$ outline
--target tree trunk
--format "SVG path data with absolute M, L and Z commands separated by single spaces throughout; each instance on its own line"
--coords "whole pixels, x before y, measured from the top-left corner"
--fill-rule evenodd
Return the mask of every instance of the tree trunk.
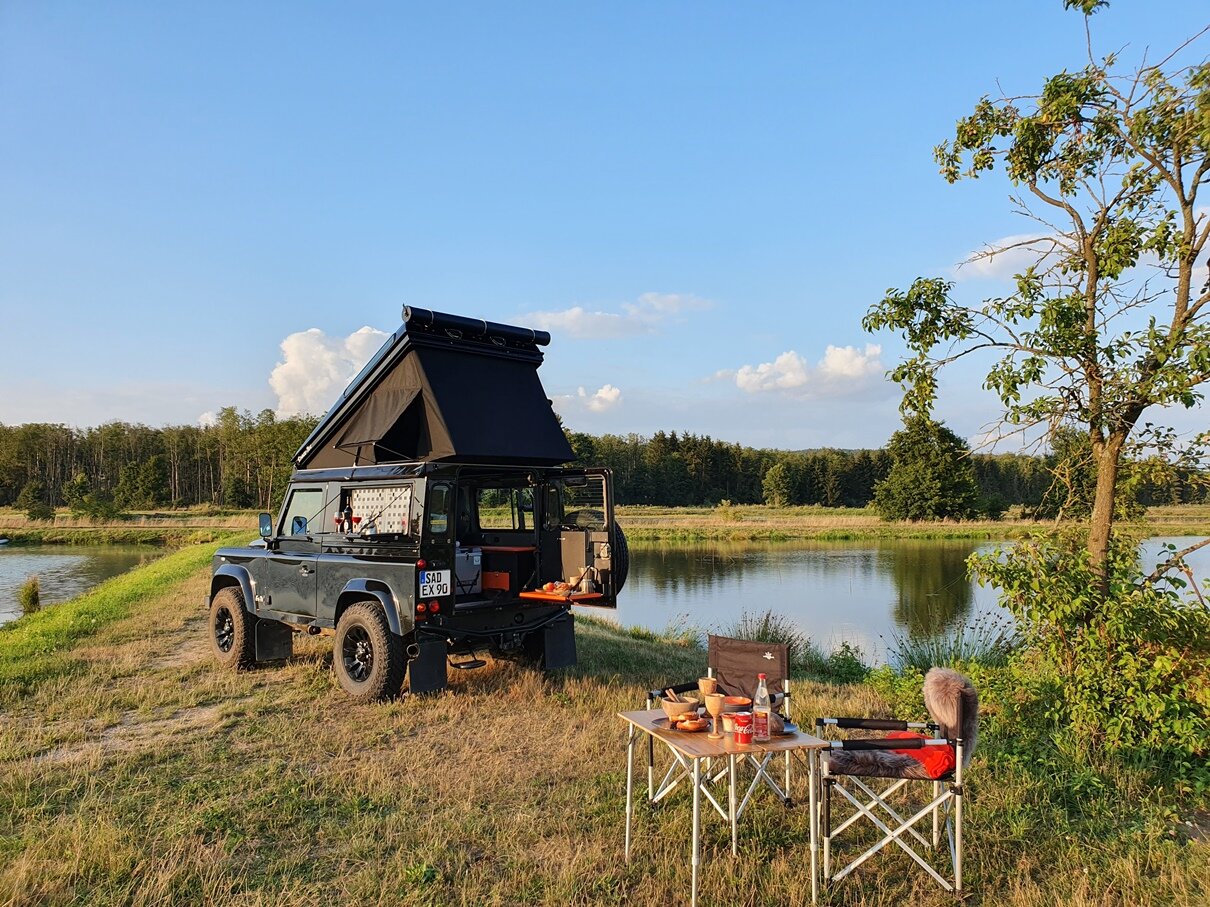
M 1097 478 L 1087 544 L 1091 565 L 1101 578 L 1101 594 L 1107 593 L 1108 577 L 1105 568 L 1111 539 L 1115 510 L 1116 485 L 1120 466 L 1120 457 L 1125 437 L 1114 434 L 1100 444 L 1094 443 Z

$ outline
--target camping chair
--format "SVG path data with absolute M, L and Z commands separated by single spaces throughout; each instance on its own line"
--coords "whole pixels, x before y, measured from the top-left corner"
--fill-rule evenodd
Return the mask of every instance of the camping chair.
M 932 721 L 927 723 L 878 719 L 820 718 L 815 721 L 821 737 L 827 728 L 858 729 L 895 732 L 886 738 L 832 740 L 823 760 L 821 816 L 824 885 L 839 881 L 892 842 L 899 846 L 947 891 L 962 891 L 962 816 L 963 775 L 976 745 L 978 725 L 978 697 L 969 679 L 952 670 L 934 667 L 928 672 L 923 687 L 926 706 Z M 883 836 L 833 875 L 831 855 L 832 839 L 863 819 L 869 819 Z M 952 884 L 914 848 L 939 849 L 943 816 L 952 874 Z M 919 781 L 932 785 L 931 799 L 921 805 L 895 808 L 887 800 L 902 789 L 907 794 Z M 844 797 L 856 811 L 833 829 L 832 803 L 834 796 Z M 931 841 L 912 827 L 931 816 Z M 864 779 L 881 779 L 892 782 L 878 791 L 878 783 Z M 909 729 L 930 730 L 932 736 L 910 733 Z M 912 813 L 906 820 L 898 809 Z M 889 824 L 876 810 L 889 817 Z
M 760 673 L 764 673 L 774 708 L 790 720 L 790 684 L 787 646 L 712 635 L 708 636 L 708 676 L 716 678 L 720 691 L 730 695 L 752 696 L 755 691 Z M 791 762 L 788 751 L 784 756 L 784 786 L 779 784 L 769 772 L 773 754 L 765 754 L 759 760 L 755 754 L 746 756 L 745 762 L 755 770 L 755 774 L 738 808 L 737 816 L 743 811 L 760 782 L 764 782 L 787 807 L 793 805 L 790 794 Z M 673 789 L 683 776 L 676 773 L 676 764 L 671 766 L 657 789 L 654 778 L 654 741 L 648 739 L 648 797 L 655 803 Z M 664 687 L 678 694 L 697 690 L 697 681 Z M 650 690 L 647 696 L 647 709 L 653 708 L 664 690 Z M 714 776 L 715 782 L 727 774 L 725 770 Z

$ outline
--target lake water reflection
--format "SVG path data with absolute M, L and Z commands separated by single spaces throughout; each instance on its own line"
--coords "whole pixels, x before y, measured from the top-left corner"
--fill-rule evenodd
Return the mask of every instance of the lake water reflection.
M 974 584 L 966 576 L 966 559 L 975 551 L 991 550 L 1003 543 L 945 540 L 869 540 L 861 541 L 773 543 L 632 543 L 630 575 L 616 612 L 602 612 L 623 624 L 657 630 L 687 626 L 725 632 L 745 611 L 755 615 L 770 609 L 788 618 L 826 650 L 844 640 L 858 645 L 869 659 L 882 661 L 891 635 L 920 637 L 948 631 L 985 614 L 1002 614 L 995 589 Z M 1197 539 L 1151 539 L 1144 547 L 1144 558 L 1153 564 L 1161 542 L 1171 541 L 1183 548 Z M 1210 572 L 1210 545 L 1190 558 L 1199 576 Z
M 0 547 L 0 624 L 20 615 L 17 599 L 18 590 L 28 577 L 37 574 L 39 578 L 43 605 L 59 603 L 90 589 L 104 580 L 158 557 L 163 553 L 161 549 L 138 546 L 116 545 L 92 546 L 57 546 L 53 545 L 21 546 L 9 544 Z

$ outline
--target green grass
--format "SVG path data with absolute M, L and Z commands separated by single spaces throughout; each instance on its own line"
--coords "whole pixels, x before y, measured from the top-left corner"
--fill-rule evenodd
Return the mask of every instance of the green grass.
M 231 533 L 230 529 L 213 529 L 165 526 L 153 527 L 110 526 L 106 527 L 60 527 L 0 529 L 0 536 L 7 537 L 12 545 L 65 545 L 69 546 L 124 545 L 180 546 L 205 543 Z M 256 533 L 252 531 L 240 533 L 239 537 L 246 539 Z
M 152 598 L 163 589 L 177 584 L 209 563 L 216 545 L 202 543 L 165 556 L 144 567 L 112 578 L 89 592 L 62 604 L 38 610 L 0 627 L 0 705 L 11 704 L 33 685 L 46 682 L 80 667 L 73 650 L 73 644 L 111 623 L 129 617 L 135 604 Z M 226 543 L 232 543 L 243 536 L 229 536 Z
M 0 708 L 0 905 L 68 904 L 365 905 L 634 905 L 687 903 L 689 887 L 689 804 L 679 792 L 657 809 L 638 803 L 632 862 L 622 861 L 624 730 L 615 712 L 641 707 L 647 688 L 701 676 L 705 654 L 693 641 L 620 630 L 603 621 L 578 620 L 579 667 L 549 678 L 504 662 L 453 675 L 447 693 L 353 707 L 332 682 L 329 637 L 299 638 L 291 661 L 238 674 L 218 670 L 208 656 L 203 609 L 211 546 L 178 552 L 0 633 L 3 670 L 51 657 L 7 684 Z M 1082 762 L 1057 740 L 1011 726 L 1012 688 L 994 668 L 977 675 L 987 720 L 967 781 L 967 904 L 1010 907 L 1205 904 L 1210 883 L 1204 794 L 1178 792 L 1144 762 Z M 758 796 L 741 824 L 740 859 L 731 858 L 726 826 L 708 813 L 704 819 L 701 904 L 808 904 L 808 814 Z M 951 907 L 955 903 L 899 853 L 883 853 L 862 868 L 824 903 Z M 913 680 L 896 685 L 797 683 L 793 702 L 800 725 L 820 714 L 878 715 L 918 707 L 919 685 Z M 53 643 L 53 652 L 40 656 L 38 639 Z

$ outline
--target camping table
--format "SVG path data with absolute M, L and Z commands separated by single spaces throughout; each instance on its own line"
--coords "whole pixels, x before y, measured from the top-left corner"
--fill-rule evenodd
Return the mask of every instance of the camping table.
M 634 752 L 642 734 L 665 745 L 692 783 L 692 881 L 691 904 L 696 907 L 700 854 L 701 800 L 704 795 L 712 806 L 729 822 L 732 839 L 732 853 L 737 853 L 736 763 L 741 757 L 797 752 L 806 756 L 808 767 L 811 891 L 813 904 L 818 897 L 818 812 L 817 808 L 818 782 L 818 752 L 829 746 L 825 740 L 800 732 L 745 746 L 736 745 L 729 734 L 718 740 L 709 739 L 706 732 L 688 733 L 668 729 L 662 709 L 620 712 L 618 716 L 628 724 L 625 824 L 625 858 L 629 862 L 634 792 Z M 725 811 L 706 785 L 710 778 L 702 769 L 703 760 L 726 758 L 728 769 L 728 806 Z

